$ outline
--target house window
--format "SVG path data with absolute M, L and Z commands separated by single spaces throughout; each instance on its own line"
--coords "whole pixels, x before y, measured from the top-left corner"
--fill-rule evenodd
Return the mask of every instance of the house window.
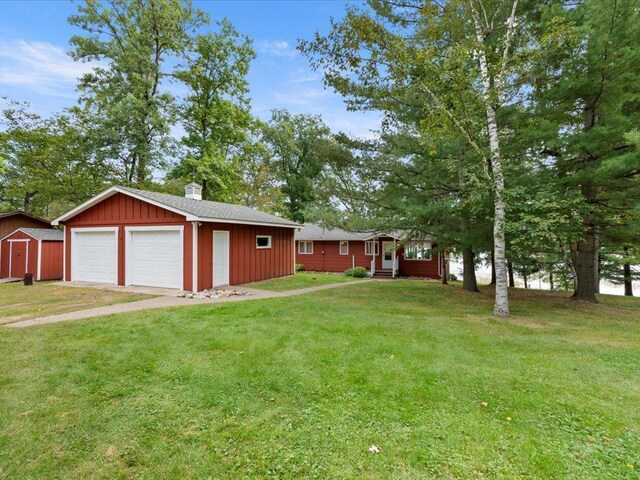
M 301 254 L 313 254 L 313 241 L 299 241 L 298 244 L 298 253 Z
M 260 235 L 256 237 L 256 248 L 259 249 L 270 249 L 271 247 L 271 236 L 260 236 Z
M 347 241 L 340 241 L 339 247 L 339 251 L 340 255 L 348 255 L 349 253 L 349 242 Z
M 411 241 L 406 244 L 404 251 L 404 258 L 407 260 L 423 260 L 428 261 L 432 259 L 432 251 L 431 253 L 432 246 L 430 242 L 422 241 Z
M 370 255 L 377 256 L 379 253 L 379 246 L 378 242 L 374 241 L 366 241 L 365 244 L 365 255 Z

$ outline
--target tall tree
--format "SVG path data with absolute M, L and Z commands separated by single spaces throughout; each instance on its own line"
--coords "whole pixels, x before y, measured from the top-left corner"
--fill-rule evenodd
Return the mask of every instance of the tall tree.
M 268 146 L 273 157 L 276 174 L 281 184 L 282 191 L 285 197 L 285 203 L 288 218 L 298 222 L 304 222 L 304 211 L 317 199 L 314 186 L 328 158 L 334 155 L 339 146 L 336 141 L 332 138 L 330 129 L 324 124 L 319 116 L 302 114 L 293 115 L 284 110 L 274 110 L 270 120 L 264 129 L 264 140 Z
M 179 116 L 186 133 L 182 141 L 186 149 L 186 155 L 171 173 L 171 177 L 179 177 L 202 184 L 204 198 L 231 201 L 237 193 L 241 179 L 238 170 L 239 155 L 252 125 L 249 102 L 247 76 L 251 61 L 256 57 L 250 39 L 239 34 L 227 19 L 218 23 L 219 31 L 196 37 L 194 51 L 189 53 L 186 68 L 180 70 L 174 75 L 188 88 L 188 93 L 179 109 Z
M 509 314 L 505 249 L 505 219 L 506 203 L 502 160 L 500 111 L 519 90 L 519 68 L 528 44 L 519 21 L 518 0 L 453 0 L 446 2 L 409 0 L 402 2 L 370 0 L 368 11 L 351 7 L 342 21 L 334 24 L 326 37 L 317 35 L 314 42 L 302 42 L 300 49 L 312 59 L 313 65 L 324 70 L 326 82 L 344 95 L 352 108 L 382 110 L 392 122 L 397 117 L 398 105 L 424 104 L 422 127 L 433 132 L 441 127 L 431 120 L 430 112 L 436 112 L 439 117 L 446 116 L 452 126 L 474 151 L 484 167 L 493 191 L 493 232 L 497 277 L 494 313 L 503 318 Z M 478 122 L 478 111 L 484 112 L 484 118 Z
M 569 187 L 579 191 L 587 208 L 582 216 L 584 235 L 579 241 L 573 257 L 577 280 L 574 298 L 595 303 L 598 290 L 601 243 L 612 226 L 626 228 L 619 220 L 630 217 L 625 213 L 638 208 L 638 182 L 636 178 L 640 171 L 640 157 L 636 143 L 629 134 L 640 123 L 640 25 L 637 2 L 633 0 L 584 0 L 569 8 L 559 1 L 546 3 L 536 24 L 542 28 L 540 61 L 534 75 L 534 99 L 538 114 L 555 126 L 546 139 L 545 153 L 555 161 L 558 174 Z
M 170 127 L 175 121 L 174 99 L 166 87 L 173 73 L 175 60 L 184 56 L 192 41 L 192 31 L 209 21 L 204 13 L 192 7 L 188 0 L 109 0 L 106 4 L 98 0 L 86 0 L 78 6 L 78 12 L 69 17 L 69 23 L 85 32 L 71 37 L 72 57 L 77 61 L 97 63 L 92 72 L 84 75 L 78 84 L 81 106 L 94 117 L 98 137 L 102 140 L 100 151 L 114 166 L 121 181 L 129 185 L 143 186 L 150 181 L 153 169 L 164 165 L 164 159 L 171 151 Z

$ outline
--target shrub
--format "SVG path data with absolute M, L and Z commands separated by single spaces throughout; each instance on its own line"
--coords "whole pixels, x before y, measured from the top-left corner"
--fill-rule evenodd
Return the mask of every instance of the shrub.
M 303 264 L 295 264 L 295 271 L 297 272 L 301 272 L 305 270 L 305 269 Z
M 448 277 L 449 277 L 448 280 L 451 281 L 457 281 L 458 279 L 458 278 L 455 274 L 451 273 L 450 273 Z
M 368 271 L 363 267 L 354 267 L 356 268 L 351 268 L 345 271 L 344 273 L 346 276 L 350 276 L 356 278 L 364 278 L 368 276 Z

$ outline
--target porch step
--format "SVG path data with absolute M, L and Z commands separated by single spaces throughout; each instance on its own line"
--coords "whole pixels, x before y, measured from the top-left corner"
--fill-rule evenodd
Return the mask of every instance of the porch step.
M 392 269 L 381 269 L 379 270 L 375 270 L 373 277 L 374 278 L 393 278 L 393 273 Z

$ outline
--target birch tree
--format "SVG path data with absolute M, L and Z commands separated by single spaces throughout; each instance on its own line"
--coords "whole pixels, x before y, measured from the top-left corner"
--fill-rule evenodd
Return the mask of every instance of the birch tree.
M 454 130 L 476 155 L 483 168 L 486 180 L 491 186 L 494 202 L 493 231 L 497 278 L 494 314 L 506 318 L 509 314 L 507 270 L 505 254 L 505 212 L 507 208 L 502 147 L 501 110 L 512 103 L 520 92 L 519 72 L 528 47 L 519 22 L 519 0 L 451 0 L 446 2 L 409 0 L 400 2 L 389 0 L 370 0 L 367 8 L 350 7 L 344 19 L 333 24 L 330 33 L 324 36 L 317 34 L 313 41 L 301 43 L 300 48 L 311 60 L 313 66 L 324 71 L 326 83 L 345 96 L 347 104 L 351 109 L 376 110 L 384 112 L 386 125 L 403 124 L 409 121 L 431 133 L 443 128 Z

